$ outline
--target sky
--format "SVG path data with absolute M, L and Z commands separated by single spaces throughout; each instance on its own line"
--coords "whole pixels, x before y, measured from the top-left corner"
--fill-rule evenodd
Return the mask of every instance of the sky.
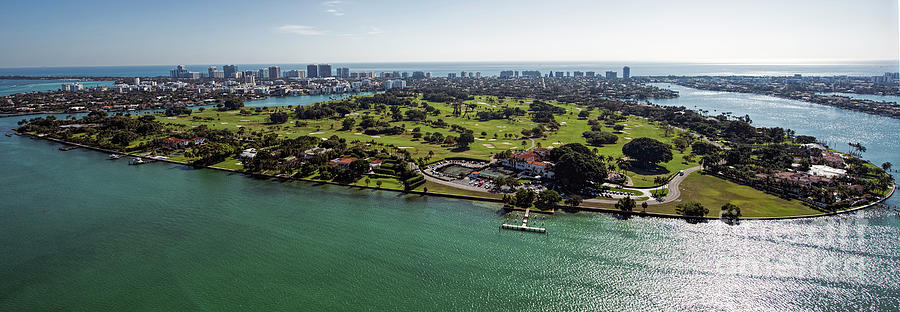
M 566 62 L 589 61 L 769 63 L 801 64 L 900 59 L 898 0 L 829 0 L 754 1 L 652 0 L 614 1 L 601 0 L 507 1 L 476 0 L 434 1 L 356 0 L 302 1 L 169 1 L 111 1 L 31 0 L 5 2 L 0 11 L 0 67 L 195 64 L 229 63 L 247 64 L 339 62 L 486 62 L 547 61 Z

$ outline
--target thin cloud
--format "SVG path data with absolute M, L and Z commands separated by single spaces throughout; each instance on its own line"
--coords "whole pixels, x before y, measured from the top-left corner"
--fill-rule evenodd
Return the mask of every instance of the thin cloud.
M 376 35 L 384 33 L 385 32 L 381 29 L 377 27 L 372 26 L 368 32 L 366 32 L 370 35 Z
M 343 11 L 340 7 L 341 4 L 343 4 L 343 1 L 335 0 L 333 1 L 327 1 L 321 2 L 322 6 L 328 7 L 330 8 L 325 11 L 326 12 L 335 16 L 342 16 L 344 15 Z
M 278 31 L 284 33 L 288 33 L 307 36 L 311 36 L 322 35 L 326 33 L 313 27 L 314 26 L 297 25 L 284 25 L 277 28 Z

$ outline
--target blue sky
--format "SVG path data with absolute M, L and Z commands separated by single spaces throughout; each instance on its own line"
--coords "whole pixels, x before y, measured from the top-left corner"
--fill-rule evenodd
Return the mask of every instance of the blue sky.
M 49 1 L 35 0 L 4 2 L 0 17 L 0 67 L 106 65 L 160 65 L 167 64 L 443 61 L 592 61 L 805 63 L 900 59 L 897 0 L 820 1 L 694 1 L 645 0 L 627 1 L 486 1 L 390 1 L 231 1 Z

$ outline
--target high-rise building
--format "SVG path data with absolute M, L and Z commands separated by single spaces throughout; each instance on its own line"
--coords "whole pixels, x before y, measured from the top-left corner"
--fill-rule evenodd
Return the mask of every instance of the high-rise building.
M 426 74 L 426 78 L 432 78 L 432 72 L 427 72 Z
M 268 69 L 268 74 L 269 78 L 276 79 L 281 77 L 281 70 L 279 66 L 270 66 Z
M 578 78 L 584 77 L 584 73 L 580 71 L 574 71 L 573 73 L 573 77 Z
M 512 78 L 514 74 L 514 72 L 510 70 L 506 70 L 508 71 L 501 71 L 499 75 L 499 78 Z
M 560 71 L 554 73 L 556 78 L 562 78 L 564 75 L 564 73 Z
M 317 65 L 318 77 L 324 78 L 327 77 L 332 77 L 332 71 L 331 64 L 319 64 Z
M 139 77 L 135 77 L 134 80 L 134 85 L 140 85 L 141 83 L 140 79 Z
M 383 84 L 384 85 L 384 89 L 387 90 L 391 89 L 393 86 L 393 81 L 391 80 L 385 80 Z
M 307 77 L 311 78 L 315 78 L 319 77 L 318 72 L 318 66 L 314 64 L 310 64 L 308 65 L 307 66 Z
M 337 69 L 337 76 L 341 78 L 349 78 L 350 76 L 350 72 L 349 68 L 345 67 L 343 67 Z
M 593 71 L 589 71 L 585 72 L 585 77 L 590 78 L 594 78 L 595 76 L 595 72 Z
M 456 78 L 456 75 L 458 74 L 454 73 L 448 73 L 448 79 L 452 79 Z
M 605 73 L 606 79 L 617 79 L 617 73 L 613 71 L 606 71 Z
M 402 72 L 401 75 L 401 77 L 405 79 L 408 78 L 409 78 L 409 73 L 407 72 Z
M 630 67 L 628 66 L 624 66 L 623 69 L 623 79 L 627 80 L 630 79 Z
M 306 72 L 301 70 L 292 70 L 285 72 L 284 77 L 289 78 L 305 78 L 306 76 Z
M 256 79 L 255 73 L 254 75 L 252 71 L 245 71 L 243 75 L 243 82 L 251 85 L 255 85 L 256 83 Z
M 236 72 L 237 74 L 238 70 L 235 65 L 225 65 L 223 67 L 223 71 L 226 79 L 227 78 L 237 78 Z
M 199 75 L 194 75 L 194 73 L 189 72 L 184 65 L 177 65 L 176 69 L 170 70 L 170 74 L 171 78 L 194 78 L 195 76 L 199 77 Z
M 464 71 L 461 71 L 460 74 L 460 78 L 465 78 L 467 75 L 468 74 Z
M 65 91 L 69 92 L 76 91 L 80 91 L 84 89 L 84 87 L 81 83 L 76 82 L 74 83 L 63 84 L 62 86 L 62 90 Z
M 527 78 L 540 78 L 541 76 L 541 75 L 540 71 L 522 71 L 521 73 L 522 77 Z
M 481 72 L 476 72 L 475 77 L 480 79 L 482 76 L 481 77 Z
M 209 78 L 213 78 L 213 79 L 217 78 L 221 79 L 225 77 L 225 76 L 223 71 L 218 71 L 215 66 L 210 66 L 208 69 L 208 73 L 207 77 Z
M 414 71 L 412 74 L 412 78 L 425 78 L 425 73 L 421 71 Z

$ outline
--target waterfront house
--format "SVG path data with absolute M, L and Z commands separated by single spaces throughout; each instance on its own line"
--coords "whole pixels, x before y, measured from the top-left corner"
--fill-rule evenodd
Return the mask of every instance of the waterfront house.
M 197 145 L 205 143 L 205 138 L 201 137 L 197 137 L 190 139 L 184 139 L 178 138 L 171 137 L 164 139 L 164 144 L 170 147 L 175 148 L 179 148 L 186 147 L 192 144 Z
M 823 165 L 811 165 L 808 174 L 819 177 L 833 178 L 838 177 L 838 178 L 846 176 L 846 170 L 842 169 L 834 168 L 829 166 Z
M 241 154 L 240 153 L 240 158 L 244 159 L 248 159 L 253 158 L 255 157 L 257 153 L 257 149 L 253 148 L 250 148 L 243 150 Z
M 329 166 L 336 166 L 345 167 L 349 166 L 352 162 L 357 160 L 357 158 L 351 157 L 345 157 L 341 158 L 338 158 L 334 159 L 329 162 Z
M 316 156 L 316 155 L 324 153 L 330 151 L 330 149 L 329 149 L 318 147 L 310 149 L 309 149 L 305 151 L 303 155 L 304 159 L 310 159 Z

